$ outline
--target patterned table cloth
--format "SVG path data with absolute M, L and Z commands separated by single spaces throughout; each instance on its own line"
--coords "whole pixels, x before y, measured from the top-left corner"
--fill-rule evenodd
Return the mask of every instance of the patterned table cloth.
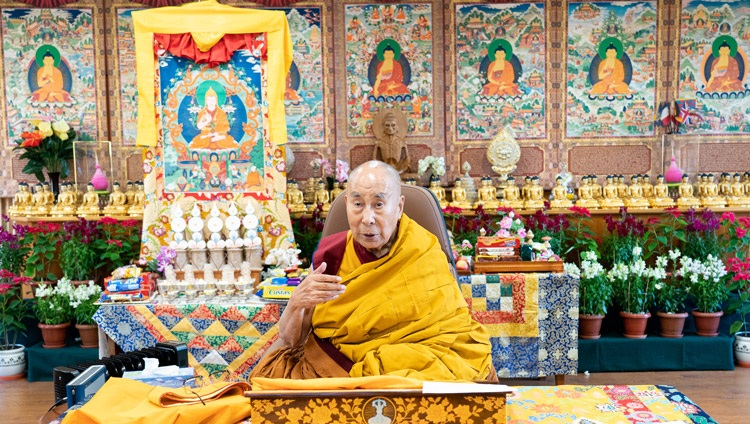
M 564 273 L 546 274 L 524 273 L 520 274 L 495 274 L 460 276 L 459 281 L 462 292 L 475 318 L 489 329 L 491 336 L 493 363 L 500 378 L 532 378 L 554 375 L 576 374 L 578 366 L 578 278 Z
M 283 308 L 279 303 L 257 303 L 242 305 L 201 304 L 184 304 L 102 305 L 94 316 L 94 320 L 107 335 L 126 352 L 152 347 L 159 341 L 176 340 L 187 344 L 189 363 L 198 373 L 203 374 L 225 369 L 246 377 L 263 354 L 277 337 L 277 323 Z

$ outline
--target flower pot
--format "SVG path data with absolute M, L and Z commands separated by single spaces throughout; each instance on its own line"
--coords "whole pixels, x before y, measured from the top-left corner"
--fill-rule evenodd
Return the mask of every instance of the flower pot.
M 699 336 L 710 337 L 714 337 L 718 335 L 718 330 L 720 319 L 723 314 L 723 311 L 705 313 L 693 309 L 692 314 L 694 318 L 697 333 Z
M 70 326 L 70 322 L 53 325 L 39 323 L 38 326 L 41 330 L 44 343 L 43 344 L 43 348 L 61 348 L 66 346 L 67 331 Z
M 227 262 L 236 270 L 241 270 L 241 265 L 243 261 L 243 248 L 227 248 Z
M 81 339 L 81 348 L 99 348 L 98 331 L 98 326 L 94 324 L 77 324 L 74 326 L 78 329 Z
M 650 313 L 645 313 L 635 314 L 621 311 L 619 314 L 623 318 L 624 330 L 623 337 L 638 339 L 646 338 L 647 336 L 645 332 L 647 324 L 648 318 L 650 318 Z
M 736 363 L 741 367 L 750 368 L 750 332 L 739 332 L 735 334 L 735 339 L 733 344 Z
M 19 344 L 9 345 L 9 349 L 0 348 L 0 381 L 3 381 L 19 379 L 24 376 L 26 367 L 25 347 Z
M 668 338 L 683 338 L 683 331 L 685 320 L 688 316 L 687 312 L 679 313 L 656 312 L 660 320 L 660 336 Z
M 209 249 L 210 261 L 213 266 L 215 270 L 221 270 L 221 269 L 225 263 L 225 252 L 223 248 L 218 248 L 214 249 Z
M 579 317 L 579 335 L 578 335 L 580 339 L 599 339 L 602 322 L 604 315 L 590 315 L 580 314 Z

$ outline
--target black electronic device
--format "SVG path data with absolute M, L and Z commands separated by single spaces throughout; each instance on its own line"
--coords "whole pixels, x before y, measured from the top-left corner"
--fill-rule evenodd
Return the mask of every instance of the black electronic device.
M 174 351 L 176 355 L 177 362 L 173 364 L 181 368 L 188 367 L 188 352 L 187 345 L 182 342 L 170 340 L 165 341 L 157 343 L 156 347 L 161 347 L 170 349 Z
M 63 366 L 58 366 L 53 369 L 53 375 L 55 399 L 56 403 L 67 397 L 66 385 L 82 372 L 74 368 Z
M 85 403 L 89 399 L 103 386 L 106 381 L 106 367 L 103 365 L 93 365 L 77 376 L 66 385 L 67 403 L 69 408 L 76 404 Z

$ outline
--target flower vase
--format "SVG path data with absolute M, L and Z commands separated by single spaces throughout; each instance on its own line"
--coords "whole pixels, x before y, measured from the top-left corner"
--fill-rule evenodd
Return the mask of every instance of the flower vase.
M 660 336 L 667 338 L 682 338 L 685 320 L 688 316 L 687 312 L 679 313 L 675 313 L 657 312 L 657 316 L 659 317 L 661 330 L 660 331 Z
M 650 313 L 630 313 L 622 311 L 618 314 L 623 318 L 624 330 L 623 336 L 627 338 L 640 339 L 646 338 L 647 336 L 645 332 L 648 320 L 651 316 Z
M 209 249 L 210 261 L 216 270 L 221 270 L 221 269 L 225 263 L 225 253 L 224 248 L 216 248 L 214 249 Z
M 59 188 L 60 172 L 48 172 L 47 174 L 49 178 L 50 182 L 51 189 L 54 194 L 56 200 L 59 193 Z
M 190 251 L 190 261 L 193 266 L 195 270 L 202 270 L 207 262 L 206 253 L 206 249 L 195 249 Z
M 12 344 L 7 349 L 4 347 L 0 347 L 0 381 L 14 380 L 22 378 L 24 375 L 26 366 L 25 351 L 25 346 L 18 344 Z
M 70 322 L 60 324 L 52 325 L 39 323 L 38 326 L 41 330 L 44 343 L 43 342 L 43 347 L 49 349 L 66 347 L 67 331 L 70 326 Z
M 243 248 L 227 248 L 227 262 L 236 270 L 240 270 L 243 259 Z
M 175 249 L 175 259 L 174 266 L 175 270 L 183 270 L 186 265 L 187 265 L 188 261 L 188 255 L 187 250 L 183 249 Z
M 262 263 L 262 248 L 259 246 L 255 246 L 251 247 L 245 247 L 245 260 L 250 263 L 251 268 L 262 268 L 263 264 Z
M 98 326 L 94 324 L 76 324 L 75 326 L 78 330 L 81 338 L 81 348 L 99 348 L 98 330 Z
M 695 322 L 696 332 L 699 336 L 710 337 L 718 336 L 718 330 L 720 319 L 723 314 L 723 311 L 713 312 L 701 312 L 693 309 L 692 314 Z
M 601 336 L 601 329 L 602 321 L 605 315 L 593 315 L 579 314 L 579 333 L 578 335 L 580 339 L 599 339 Z

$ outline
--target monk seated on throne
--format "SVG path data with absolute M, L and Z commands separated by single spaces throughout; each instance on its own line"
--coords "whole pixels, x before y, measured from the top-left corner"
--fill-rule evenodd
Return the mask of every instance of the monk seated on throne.
M 279 337 L 252 371 L 251 377 L 291 378 L 350 377 L 390 375 L 429 380 L 496 380 L 491 359 L 491 346 L 487 329 L 473 319 L 451 272 L 437 238 L 403 213 L 404 200 L 398 170 L 382 162 L 370 160 L 350 173 L 346 197 L 346 209 L 350 230 L 331 235 L 322 239 L 313 257 L 313 269 L 294 291 L 278 323 Z
M 197 122 L 197 128 L 202 132 L 193 138 L 190 144 L 190 149 L 236 149 L 240 147 L 233 137 L 228 133 L 231 127 L 226 113 L 218 105 L 218 96 L 212 87 L 206 91 L 204 98 L 204 108 L 198 113 Z

